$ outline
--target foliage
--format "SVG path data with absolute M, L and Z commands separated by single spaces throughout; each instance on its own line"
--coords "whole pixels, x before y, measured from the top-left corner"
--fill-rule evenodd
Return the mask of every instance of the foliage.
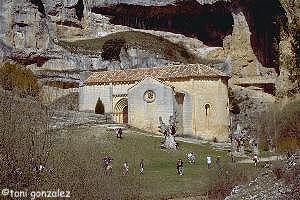
M 296 149 L 300 147 L 300 128 L 299 124 L 300 118 L 300 101 L 299 99 L 293 100 L 286 104 L 281 105 L 279 102 L 269 107 L 268 111 L 261 115 L 261 119 L 258 125 L 258 133 L 261 141 L 267 145 L 275 145 L 277 152 L 293 153 Z
M 30 69 L 27 69 L 19 65 L 8 63 L 4 63 L 2 67 L 0 67 L 0 85 L 4 88 L 2 89 L 9 90 L 15 92 L 21 96 L 23 97 L 28 95 L 34 97 L 39 97 L 40 91 L 40 87 L 38 84 L 37 78 L 34 76 Z
M 98 98 L 95 108 L 95 113 L 98 114 L 104 114 L 105 113 L 105 109 L 103 104 L 100 98 Z

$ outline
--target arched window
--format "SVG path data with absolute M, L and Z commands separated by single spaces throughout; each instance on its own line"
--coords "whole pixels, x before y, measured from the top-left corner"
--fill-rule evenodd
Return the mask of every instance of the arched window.
M 210 109 L 211 105 L 210 107 L 210 104 L 205 104 L 205 112 L 206 116 L 208 116 Z

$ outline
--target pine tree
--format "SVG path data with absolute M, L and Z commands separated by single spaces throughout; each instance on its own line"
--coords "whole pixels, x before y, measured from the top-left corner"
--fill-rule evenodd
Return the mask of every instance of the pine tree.
M 104 106 L 100 98 L 98 98 L 95 108 L 95 113 L 98 114 L 104 114 L 105 111 Z

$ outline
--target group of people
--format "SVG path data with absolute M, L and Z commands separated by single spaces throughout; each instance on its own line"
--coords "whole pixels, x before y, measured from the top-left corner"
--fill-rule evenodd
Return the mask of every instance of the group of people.
M 176 165 L 177 172 L 179 175 L 183 175 L 183 169 L 184 171 L 183 165 L 183 161 L 180 159 L 178 159 Z M 196 157 L 194 153 L 192 152 L 188 152 L 187 155 L 187 159 L 190 164 L 195 164 Z M 212 165 L 212 158 L 211 156 L 207 156 L 206 159 L 207 164 L 207 168 L 210 169 Z M 219 167 L 217 168 L 221 168 L 221 163 L 220 156 L 217 156 L 215 161 L 217 166 Z
M 102 164 L 104 171 L 105 175 L 111 175 L 112 173 L 112 159 L 113 161 L 112 157 L 108 156 L 107 156 L 102 159 Z M 122 165 L 121 169 L 122 173 L 123 176 L 127 176 L 129 173 L 129 166 L 126 160 Z M 140 169 L 140 174 L 144 174 L 144 161 L 142 158 L 139 165 Z
M 112 157 L 108 156 L 107 156 L 102 159 L 103 169 L 104 167 L 104 173 L 107 175 L 111 175 L 112 173 Z M 181 176 L 183 175 L 184 170 L 183 163 L 182 159 L 178 159 L 176 164 L 177 174 Z M 129 166 L 126 160 L 122 165 L 121 170 L 122 168 L 122 174 L 123 176 L 127 176 L 129 173 Z M 196 157 L 194 153 L 192 152 L 188 152 L 187 155 L 187 159 L 190 164 L 195 164 Z M 209 170 L 212 166 L 213 157 L 211 156 L 207 156 L 206 159 L 207 167 Z M 140 170 L 140 174 L 144 174 L 144 161 L 145 160 L 141 159 L 139 165 Z M 215 163 L 218 168 L 221 169 L 221 160 L 220 156 L 217 156 L 215 160 Z M 253 157 L 253 160 L 256 167 L 258 162 L 258 157 L 256 153 Z

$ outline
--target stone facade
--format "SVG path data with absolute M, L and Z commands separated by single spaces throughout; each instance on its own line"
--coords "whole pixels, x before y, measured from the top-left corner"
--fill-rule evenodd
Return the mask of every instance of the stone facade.
M 100 98 L 104 104 L 106 113 L 111 113 L 115 122 L 122 123 L 127 123 L 138 128 L 158 134 L 159 116 L 165 123 L 169 123 L 170 116 L 176 116 L 178 134 L 188 135 L 211 140 L 215 138 L 222 141 L 227 140 L 229 129 L 229 112 L 228 87 L 227 89 L 228 80 L 227 76 L 217 71 L 201 65 L 189 65 L 185 72 L 183 66 L 179 66 L 150 69 L 122 70 L 122 74 L 118 71 L 112 72 L 98 72 L 91 75 L 80 89 L 80 95 L 79 110 L 94 111 L 95 106 L 98 98 Z M 177 70 L 183 72 L 177 74 Z M 116 74 L 120 76 L 113 76 Z
M 229 131 L 229 105 L 227 83 L 226 81 L 219 78 L 195 78 L 182 81 L 168 81 L 167 83 L 185 92 L 185 98 L 183 102 L 183 133 L 191 135 L 198 137 L 209 139 L 213 139 L 215 137 L 220 140 L 226 140 L 228 135 L 227 134 Z
M 169 86 L 151 77 L 146 77 L 145 79 L 138 83 L 128 90 L 128 104 L 129 124 L 138 128 L 149 131 L 155 133 L 158 131 L 159 121 L 159 117 L 162 117 L 163 122 L 168 123 L 170 116 L 174 116 L 176 111 L 175 106 L 175 99 L 174 92 L 171 86 Z M 147 101 L 147 91 L 153 92 L 153 101 Z

